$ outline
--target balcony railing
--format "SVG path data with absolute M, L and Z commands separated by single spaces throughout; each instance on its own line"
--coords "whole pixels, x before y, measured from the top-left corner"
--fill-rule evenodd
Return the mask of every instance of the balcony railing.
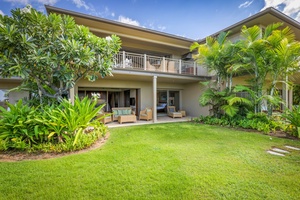
M 207 69 L 193 61 L 184 61 L 179 59 L 175 59 L 162 57 L 153 56 L 145 54 L 139 54 L 122 51 L 116 56 L 116 60 L 114 68 L 119 69 L 131 69 L 136 70 L 151 71 L 169 73 L 189 75 L 200 76 L 209 76 Z

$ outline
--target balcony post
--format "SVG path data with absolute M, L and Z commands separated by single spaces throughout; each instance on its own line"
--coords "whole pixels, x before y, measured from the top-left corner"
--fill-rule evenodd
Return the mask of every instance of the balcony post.
M 194 62 L 193 73 L 195 76 L 196 74 L 196 62 Z
M 144 70 L 147 70 L 147 56 L 148 55 L 144 54 L 144 63 L 143 64 Z
M 180 58 L 179 63 L 179 74 L 181 74 L 181 68 L 182 62 Z
M 166 71 L 165 68 L 165 58 L 164 56 L 162 61 L 163 63 L 162 68 L 164 73 Z
M 126 62 L 125 64 L 126 60 L 125 51 L 121 52 L 124 54 L 122 54 L 123 66 L 121 67 L 125 68 L 126 66 Z

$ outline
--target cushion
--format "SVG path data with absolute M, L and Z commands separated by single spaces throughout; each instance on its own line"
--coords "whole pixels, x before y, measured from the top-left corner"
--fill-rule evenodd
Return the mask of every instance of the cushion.
M 116 116 L 118 115 L 118 110 L 113 110 L 113 115 Z
M 122 113 L 123 115 L 122 110 L 117 110 L 117 115 L 122 115 Z
M 126 112 L 127 110 L 126 114 L 129 115 L 131 114 L 131 109 L 127 109 Z
M 151 112 L 151 109 L 146 109 L 146 114 L 149 112 Z
M 169 112 L 175 112 L 175 109 L 173 108 L 169 108 Z
M 126 110 L 120 110 L 120 115 L 126 115 Z

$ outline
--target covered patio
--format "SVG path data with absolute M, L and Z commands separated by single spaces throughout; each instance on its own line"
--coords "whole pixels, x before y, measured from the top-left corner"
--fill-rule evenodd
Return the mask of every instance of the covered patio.
M 131 126 L 141 125 L 150 124 L 154 124 L 153 120 L 148 121 L 144 120 L 136 120 L 138 121 L 133 123 L 131 122 L 119 124 L 117 121 L 111 122 L 106 124 L 108 128 L 122 127 Z M 167 123 L 182 122 L 186 122 L 191 121 L 193 117 L 189 116 L 184 117 L 180 118 L 173 118 L 166 116 L 158 116 L 157 119 L 156 124 L 159 123 Z

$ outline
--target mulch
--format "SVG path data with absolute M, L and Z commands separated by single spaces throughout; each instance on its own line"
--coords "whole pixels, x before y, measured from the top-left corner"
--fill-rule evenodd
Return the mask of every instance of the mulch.
M 98 140 L 93 144 L 91 146 L 81 150 L 71 152 L 53 153 L 45 153 L 41 152 L 35 153 L 31 153 L 16 151 L 10 151 L 0 152 L 0 162 L 14 162 L 28 160 L 37 160 L 48 159 L 66 156 L 69 155 L 82 153 L 86 152 L 99 148 L 104 144 L 105 144 L 110 135 L 108 132 L 105 136 L 106 137 L 101 138 Z

